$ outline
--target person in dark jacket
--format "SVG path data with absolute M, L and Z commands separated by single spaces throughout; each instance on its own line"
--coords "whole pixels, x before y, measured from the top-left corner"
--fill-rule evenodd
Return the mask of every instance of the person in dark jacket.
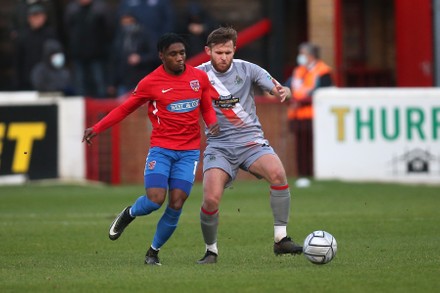
M 9 27 L 9 33 L 12 40 L 13 40 L 17 37 L 19 32 L 28 26 L 28 12 L 29 8 L 35 5 L 39 6 L 43 6 L 47 15 L 47 24 L 53 27 L 58 32 L 57 28 L 58 28 L 57 18 L 55 12 L 55 5 L 54 0 L 15 0 L 15 6 L 10 15 Z
M 120 18 L 118 31 L 113 42 L 111 57 L 111 86 L 109 91 L 115 95 L 120 96 L 134 89 L 140 79 L 141 79 L 156 68 L 157 55 L 154 46 L 154 42 L 149 31 L 141 25 L 139 23 L 134 13 L 130 11 L 125 11 Z
M 153 44 L 156 44 L 159 37 L 165 33 L 175 31 L 175 10 L 172 1 L 168 0 L 120 0 L 118 11 L 119 15 L 129 10 L 133 12 L 141 25 L 151 32 L 152 36 Z
M 33 69 L 31 73 L 31 81 L 35 90 L 42 92 L 62 92 L 65 96 L 73 95 L 73 91 L 70 71 L 65 64 L 65 56 L 61 43 L 54 39 L 48 39 L 44 44 L 43 52 L 44 56 L 42 61 L 37 64 Z
M 106 97 L 107 71 L 106 65 L 109 57 L 109 46 L 110 48 L 113 33 L 112 16 L 106 2 L 99 0 L 74 0 L 67 5 L 65 16 L 65 25 L 68 38 L 68 49 L 69 57 L 72 61 L 75 85 L 75 89 L 79 95 L 102 98 Z
M 43 59 L 43 44 L 48 39 L 56 39 L 56 33 L 55 29 L 47 24 L 47 14 L 43 5 L 31 5 L 27 11 L 27 18 L 29 26 L 19 31 L 15 43 L 15 55 L 14 59 L 15 71 L 15 79 L 14 83 L 17 90 L 33 90 L 33 89 L 30 79 L 30 72 L 35 65 Z
M 219 23 L 210 16 L 200 3 L 193 1 L 187 3 L 185 14 L 183 18 L 183 23 L 179 26 L 182 30 L 181 32 L 187 41 L 188 45 L 187 55 L 189 58 L 199 53 L 204 53 L 204 49 L 207 37 L 208 37 L 209 33 L 218 27 Z

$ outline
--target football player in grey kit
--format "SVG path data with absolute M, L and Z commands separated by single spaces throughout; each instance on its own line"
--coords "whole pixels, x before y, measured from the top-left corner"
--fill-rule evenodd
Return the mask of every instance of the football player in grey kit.
M 270 185 L 270 204 L 272 209 L 274 221 L 274 244 L 273 248 L 276 255 L 283 254 L 302 254 L 302 247 L 294 242 L 287 234 L 287 226 L 289 219 L 291 197 L 285 170 L 281 161 L 264 136 L 261 125 L 257 116 L 254 98 L 253 85 L 257 85 L 262 89 L 271 93 L 283 102 L 291 97 L 290 89 L 279 84 L 266 70 L 255 64 L 237 59 L 233 59 L 236 47 L 237 32 L 232 27 L 220 27 L 212 32 L 208 37 L 205 51 L 210 57 L 210 61 L 197 67 L 207 73 L 211 83 L 220 95 L 219 99 L 213 102 L 221 132 L 216 136 L 208 135 L 203 164 L 204 177 L 203 182 L 203 200 L 200 214 L 201 228 L 206 246 L 205 255 L 197 263 L 202 264 L 216 263 L 218 257 L 217 236 L 219 217 L 219 205 L 225 188 L 229 186 L 235 179 L 240 168 L 247 171 L 259 178 L 264 178 Z

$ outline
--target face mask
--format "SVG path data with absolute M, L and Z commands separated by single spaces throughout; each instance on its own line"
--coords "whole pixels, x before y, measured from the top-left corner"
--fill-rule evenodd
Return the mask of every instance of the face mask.
M 137 29 L 137 25 L 135 24 L 131 24 L 127 25 L 124 25 L 123 27 L 123 31 L 127 33 L 131 33 L 136 31 Z
M 54 67 L 58 69 L 63 67 L 65 62 L 65 58 L 63 53 L 56 53 L 51 56 L 51 62 Z
M 297 57 L 297 63 L 300 65 L 305 66 L 307 63 L 307 57 L 303 54 L 299 54 Z

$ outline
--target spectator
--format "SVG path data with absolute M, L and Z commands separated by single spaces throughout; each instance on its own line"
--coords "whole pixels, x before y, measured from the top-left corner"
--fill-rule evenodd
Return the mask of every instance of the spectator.
M 33 90 L 33 89 L 30 79 L 30 72 L 35 65 L 43 59 L 43 45 L 46 40 L 56 38 L 56 34 L 55 29 L 47 24 L 47 14 L 43 5 L 35 4 L 28 7 L 27 14 L 27 19 L 29 26 L 19 31 L 16 38 L 15 43 L 16 48 L 14 61 L 15 65 L 15 86 L 17 90 Z
M 331 68 L 320 59 L 319 51 L 319 47 L 310 43 L 302 43 L 299 47 L 299 53 L 297 57 L 298 66 L 293 71 L 290 81 L 290 85 L 293 97 L 288 112 L 288 117 L 291 131 L 294 133 L 296 146 L 295 145 L 297 164 L 297 171 L 299 176 L 313 176 L 313 143 L 312 122 L 313 116 L 312 101 L 312 97 L 315 90 L 321 87 L 327 87 L 333 85 L 331 73 Z
M 183 19 L 184 19 L 184 23 L 178 27 L 182 28 L 182 33 L 186 39 L 188 44 L 188 49 L 187 56 L 191 57 L 195 55 L 200 52 L 202 52 L 206 42 L 209 33 L 217 27 L 217 22 L 212 19 L 203 8 L 199 3 L 192 1 L 188 3 L 186 10 L 186 14 Z
M 108 7 L 105 1 L 97 0 L 74 0 L 67 5 L 65 16 L 65 26 L 67 30 L 68 44 L 68 51 L 72 60 L 75 88 L 77 94 L 85 96 L 98 97 L 106 97 L 107 71 L 106 65 L 109 57 L 109 46 L 110 48 L 113 33 L 112 16 Z
M 65 65 L 65 55 L 61 43 L 53 39 L 49 39 L 45 41 L 43 51 L 43 60 L 34 67 L 31 73 L 31 81 L 35 90 L 42 92 L 62 92 L 65 96 L 73 95 L 73 91 L 70 72 Z
M 36 5 L 40 5 L 44 7 L 46 11 L 47 17 L 47 24 L 51 25 L 52 27 L 56 28 L 56 21 L 54 11 L 54 6 L 52 0 L 18 0 L 13 12 L 10 25 L 10 33 L 11 39 L 16 39 L 18 35 L 19 31 L 23 30 L 24 28 L 28 27 L 27 13 L 30 6 Z
M 133 12 L 127 11 L 120 16 L 120 24 L 115 38 L 113 42 L 111 57 L 111 86 L 108 92 L 114 95 L 120 96 L 125 94 L 129 91 L 134 89 L 138 82 L 140 80 L 154 69 L 152 65 L 157 58 L 155 48 L 151 45 L 155 43 L 151 40 L 151 34 L 143 27 L 138 22 Z
M 152 39 L 154 45 L 162 34 L 174 31 L 174 8 L 170 0 L 121 0 L 119 7 L 119 11 L 120 15 L 128 11 L 132 11 L 139 23 L 152 33 Z

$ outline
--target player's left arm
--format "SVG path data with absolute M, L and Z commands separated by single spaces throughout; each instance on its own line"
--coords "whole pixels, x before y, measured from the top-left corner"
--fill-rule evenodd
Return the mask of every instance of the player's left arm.
M 273 78 L 272 77 L 272 82 L 274 85 L 274 86 L 270 92 L 271 94 L 276 96 L 283 102 L 291 98 L 292 96 L 290 88 L 282 85 L 276 80 Z
M 250 67 L 250 71 L 252 79 L 264 90 L 277 97 L 283 102 L 291 98 L 292 95 L 289 87 L 281 85 L 278 81 L 271 76 L 266 70 L 255 64 L 247 63 Z

